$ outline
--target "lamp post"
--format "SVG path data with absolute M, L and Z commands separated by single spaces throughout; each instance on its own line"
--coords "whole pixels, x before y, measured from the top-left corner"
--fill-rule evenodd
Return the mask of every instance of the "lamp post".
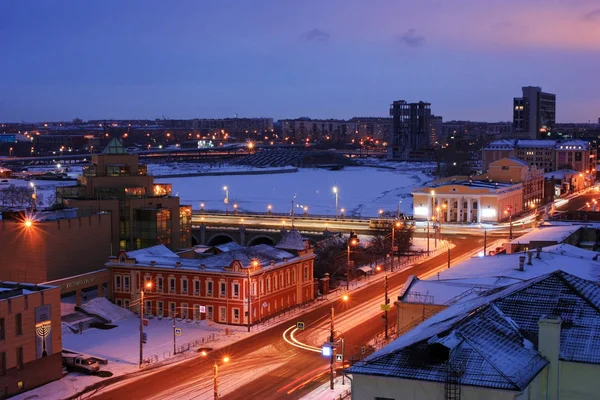
M 218 385 L 218 373 L 219 367 L 216 360 L 215 361 L 213 367 L 213 384 L 214 400 L 216 400 L 219 398 Z M 222 360 L 224 364 L 230 361 L 229 357 L 225 356 Z
M 140 321 L 139 328 L 140 332 L 139 349 L 139 367 L 141 367 L 143 362 L 143 351 L 144 335 L 143 331 L 144 311 L 144 290 L 148 288 L 148 290 L 152 288 L 152 283 L 149 281 L 144 284 L 145 285 L 140 285 Z M 140 278 L 141 280 L 141 275 Z
M 36 210 L 37 194 L 37 190 L 34 182 L 30 182 L 30 186 L 33 190 L 33 194 L 31 196 L 33 201 L 32 202 L 32 210 L 34 211 Z
M 509 240 L 512 240 L 513 238 L 513 232 L 512 213 L 512 209 L 511 205 L 508 205 L 506 209 L 505 213 L 508 214 L 509 220 Z
M 13 147 L 10 147 L 9 150 L 9 157 L 12 157 Z
M 349 274 L 350 270 L 350 258 L 351 246 L 354 246 L 358 244 L 359 240 L 356 235 L 352 232 L 351 231 L 350 237 L 348 241 L 347 248 L 347 290 L 349 290 L 349 284 L 350 278 Z
M 335 195 L 335 215 L 336 221 L 338 218 L 338 214 L 339 196 L 339 191 L 337 186 L 333 186 L 332 190 Z
M 334 307 L 332 304 L 330 311 L 330 334 L 329 338 L 330 352 L 330 389 L 333 390 L 334 388 L 334 347 L 333 345 L 335 341 L 335 333 L 334 324 L 335 318 Z M 343 302 L 347 302 L 349 299 L 349 295 L 345 295 L 341 297 Z
M 224 202 L 226 206 L 226 214 L 228 214 L 228 210 L 229 196 L 229 190 L 227 186 L 223 186 L 223 190 L 225 191 L 225 197 Z
M 400 223 L 401 222 L 397 221 L 392 225 L 391 240 L 391 263 L 390 261 L 391 272 L 395 271 L 394 270 L 393 265 L 394 267 L 394 261 L 393 263 L 395 253 L 398 252 L 398 247 L 395 243 L 395 232 L 396 228 L 400 228 Z

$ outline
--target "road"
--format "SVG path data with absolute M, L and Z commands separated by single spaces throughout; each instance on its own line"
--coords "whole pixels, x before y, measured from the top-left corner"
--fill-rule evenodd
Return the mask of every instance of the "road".
M 219 369 L 219 387 L 224 399 L 239 399 L 258 398 L 262 399 L 299 398 L 327 380 L 328 360 L 319 354 L 294 347 L 282 339 L 284 331 L 296 323 L 286 322 L 210 354 L 206 358 L 201 356 L 156 371 L 130 381 L 125 381 L 115 388 L 108 387 L 95 394 L 94 399 L 211 399 L 213 395 L 212 364 L 218 360 L 221 365 Z M 298 339 L 318 341 L 328 333 L 328 318 L 332 303 L 336 314 L 336 325 L 343 333 L 348 357 L 359 353 L 362 346 L 383 329 L 383 320 L 377 304 L 383 302 L 384 290 L 383 280 L 379 279 L 373 284 L 351 292 L 349 302 L 336 301 L 319 306 L 298 317 L 308 326 Z M 447 253 L 442 253 L 407 270 L 389 275 L 388 283 L 392 302 L 410 274 L 423 275 L 447 263 Z M 455 259 L 481 249 L 484 240 L 480 237 L 454 239 L 455 246 L 451 253 Z M 363 312 L 364 307 L 375 307 L 375 314 Z M 221 359 L 226 355 L 230 357 L 229 363 L 222 365 Z M 394 313 L 390 312 L 390 324 L 395 320 Z

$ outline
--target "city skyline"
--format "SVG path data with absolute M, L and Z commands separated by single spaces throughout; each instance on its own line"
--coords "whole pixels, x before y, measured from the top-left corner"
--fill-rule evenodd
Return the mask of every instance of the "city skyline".
M 214 3 L 182 2 L 176 6 L 156 1 L 79 3 L 71 0 L 53 4 L 23 2 L 0 5 L 0 10 L 9 17 L 0 30 L 8 39 L 4 47 L 3 80 L 0 99 L 0 120 L 8 122 L 83 119 L 223 118 L 264 116 L 278 119 L 302 117 L 347 119 L 356 116 L 388 117 L 389 107 L 394 100 L 431 102 L 433 111 L 447 120 L 506 121 L 512 120 L 512 99 L 522 86 L 538 86 L 557 95 L 557 122 L 595 122 L 600 114 L 599 83 L 593 78 L 600 62 L 598 36 L 600 32 L 600 7 L 592 0 L 532 0 L 524 4 L 515 0 L 482 2 L 464 0 L 450 6 L 438 1 L 369 4 L 357 1 L 305 1 L 301 5 L 259 0 L 249 4 L 233 1 Z

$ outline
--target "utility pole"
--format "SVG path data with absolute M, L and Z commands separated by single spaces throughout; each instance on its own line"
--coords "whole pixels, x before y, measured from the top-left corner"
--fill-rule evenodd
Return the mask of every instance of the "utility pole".
M 391 245 L 391 257 L 390 262 L 391 272 L 395 271 L 394 270 L 394 255 L 395 237 L 395 233 L 396 223 L 393 223 L 392 226 Z
M 219 396 L 218 391 L 218 366 L 216 360 L 213 367 L 213 386 L 214 396 L 214 400 L 218 400 Z
M 345 366 L 345 347 L 344 338 L 342 337 L 341 341 L 341 345 L 342 363 L 342 370 Z M 345 385 L 345 373 L 342 373 L 342 385 Z
M 176 312 L 174 312 L 173 315 L 173 354 L 176 355 L 176 318 Z
M 350 270 L 350 251 L 351 247 L 350 246 L 350 242 L 352 239 L 350 238 L 348 242 L 347 249 L 347 272 L 346 276 L 347 284 L 347 291 L 349 291 L 349 284 L 350 278 L 349 274 Z
M 251 289 L 250 272 L 250 268 L 248 268 L 248 326 L 247 328 L 249 333 L 251 329 Z
M 387 308 L 389 300 L 388 297 L 388 277 L 386 274 L 385 279 L 385 299 L 384 303 L 386 307 L 385 308 L 385 339 L 388 340 L 388 312 Z
M 430 248 L 430 236 L 429 223 L 429 219 L 427 219 L 427 253 L 429 256 Z
M 333 390 L 334 388 L 334 349 L 333 345 L 334 341 L 334 308 L 332 305 L 331 310 L 330 333 L 329 341 L 330 343 L 331 348 L 330 361 L 330 389 Z
M 449 270 L 450 266 L 451 258 L 450 247 L 448 247 L 448 252 L 447 252 L 448 254 L 447 267 Z
M 484 258 L 487 254 L 487 230 L 484 230 Z
M 143 362 L 143 325 L 144 303 L 144 290 L 143 286 L 141 286 L 140 291 L 140 322 L 139 329 L 140 333 L 139 344 L 139 367 L 141 367 Z M 141 281 L 139 285 L 142 285 Z

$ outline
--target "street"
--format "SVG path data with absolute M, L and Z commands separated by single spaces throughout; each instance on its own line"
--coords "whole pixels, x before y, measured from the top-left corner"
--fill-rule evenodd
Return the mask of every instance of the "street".
M 296 322 L 291 321 L 280 324 L 253 336 L 211 353 L 206 357 L 199 356 L 120 383 L 115 387 L 107 387 L 93 394 L 94 398 L 103 399 L 213 399 L 213 362 L 219 362 L 219 391 L 224 399 L 239 399 L 258 398 L 262 399 L 299 398 L 328 380 L 328 359 L 317 353 L 292 346 L 283 340 L 283 332 Z M 355 311 L 371 301 L 379 311 L 378 303 L 383 303 L 384 293 L 383 279 L 379 279 L 372 285 L 350 292 L 348 303 L 337 300 L 317 307 L 298 317 L 308 327 L 297 339 L 303 340 L 315 334 L 327 336 L 328 331 L 319 324 L 326 324 L 332 304 L 339 319 L 335 321 L 346 328 L 342 333 L 345 340 L 347 359 L 359 354 L 361 347 L 377 334 L 384 330 L 382 311 L 354 326 L 344 320 L 362 314 Z M 400 288 L 411 274 L 420 276 L 446 264 L 448 254 L 444 252 L 407 270 L 389 275 L 388 282 L 390 299 L 393 303 Z M 483 243 L 483 237 L 454 238 L 455 247 L 451 252 L 453 259 L 481 249 Z M 389 316 L 390 326 L 395 321 L 393 306 Z M 227 355 L 231 360 L 223 365 L 222 359 Z

